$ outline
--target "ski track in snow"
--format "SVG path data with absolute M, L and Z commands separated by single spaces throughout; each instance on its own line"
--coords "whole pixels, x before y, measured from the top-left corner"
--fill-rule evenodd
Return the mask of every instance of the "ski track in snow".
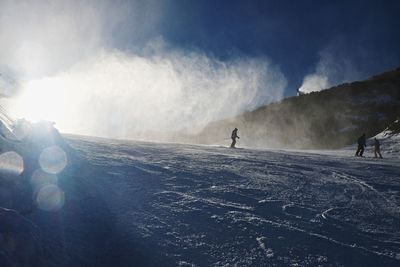
M 352 157 L 295 152 L 242 149 L 236 150 L 218 147 L 121 141 L 71 136 L 66 139 L 81 158 L 88 162 L 76 178 L 85 190 L 70 186 L 65 191 L 67 201 L 62 216 L 69 230 L 63 249 L 53 252 L 55 257 L 72 253 L 75 258 L 67 261 L 75 266 L 88 266 L 94 262 L 88 257 L 96 257 L 96 266 L 130 266 L 136 265 L 157 266 L 375 266 L 400 266 L 400 162 L 396 159 L 380 161 Z M 84 254 L 75 244 L 90 243 L 100 231 L 108 239 L 91 250 L 91 255 Z M 96 224 L 92 227 L 78 227 L 86 220 Z

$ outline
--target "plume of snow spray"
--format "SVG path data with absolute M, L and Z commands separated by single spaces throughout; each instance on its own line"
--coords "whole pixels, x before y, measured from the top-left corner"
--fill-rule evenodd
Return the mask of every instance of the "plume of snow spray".
M 149 10 L 154 16 L 145 16 L 153 19 L 141 18 L 135 3 L 119 2 L 115 5 L 109 1 L 87 1 L 77 4 L 72 1 L 45 1 L 33 4 L 29 1 L 6 1 L 0 4 L 0 67 L 5 66 L 20 75 L 22 88 L 12 99 L 3 100 L 3 104 L 8 108 L 13 115 L 35 121 L 44 119 L 55 122 L 60 131 L 109 137 L 132 138 L 150 137 L 150 133 L 158 133 L 189 129 L 196 131 L 212 120 L 233 116 L 244 111 L 281 98 L 286 84 L 285 78 L 277 67 L 270 64 L 267 59 L 244 58 L 222 61 L 195 49 L 187 50 L 169 47 L 162 37 L 154 38 L 142 47 L 134 47 L 128 51 L 114 45 L 120 41 L 112 37 L 117 30 L 126 28 L 127 18 L 136 22 L 135 17 L 147 20 L 140 22 L 150 31 L 153 26 L 157 24 L 157 17 L 162 9 L 162 4 L 150 5 Z M 143 28 L 136 26 L 131 32 L 135 41 L 135 33 Z
M 50 77 L 34 80 L 26 83 L 26 90 L 16 98 L 10 107 L 16 114 L 24 115 L 31 120 L 43 118 L 54 121 L 63 131 L 110 137 L 142 137 L 150 132 L 174 131 L 191 128 L 196 130 L 213 120 L 233 116 L 244 111 L 281 98 L 286 83 L 279 71 L 269 66 L 265 60 L 238 60 L 226 63 L 194 52 L 186 53 L 177 51 L 166 53 L 161 52 L 149 57 L 145 57 L 117 52 L 102 52 L 91 59 L 78 64 L 69 70 Z M 29 113 L 28 108 L 36 111 Z
M 346 46 L 340 39 L 325 48 L 319 53 L 320 59 L 316 66 L 315 72 L 304 77 L 303 82 L 299 90 L 301 93 L 308 93 L 322 90 L 341 83 L 353 81 L 362 77 L 363 76 L 349 55 L 350 52 L 345 48 Z

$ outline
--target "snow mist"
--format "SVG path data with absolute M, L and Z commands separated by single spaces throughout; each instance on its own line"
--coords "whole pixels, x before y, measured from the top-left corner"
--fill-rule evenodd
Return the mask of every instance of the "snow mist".
M 70 69 L 53 76 L 32 80 L 24 84 L 24 89 L 15 99 L 10 106 L 13 113 L 31 120 L 47 119 L 55 122 L 62 131 L 108 137 L 128 138 L 143 137 L 150 133 L 157 133 L 176 131 L 189 128 L 196 131 L 209 122 L 214 120 L 233 116 L 243 111 L 252 109 L 264 103 L 280 99 L 286 83 L 279 71 L 269 66 L 265 60 L 248 59 L 223 62 L 195 52 L 188 53 L 177 51 L 165 53 L 160 52 L 149 57 L 130 55 L 118 52 L 102 52 L 88 60 L 81 62 Z
M 264 58 L 244 58 L 239 56 L 223 61 L 194 48 L 181 48 L 173 47 L 157 34 L 157 18 L 162 12 L 164 4 L 154 2 L 146 4 L 133 2 L 89 1 L 43 1 L 34 4 L 30 1 L 7 1 L 0 3 L 0 72 L 14 73 L 19 81 L 19 87 L 11 99 L 1 99 L 1 104 L 7 107 L 12 115 L 33 121 L 44 120 L 54 121 L 59 130 L 66 132 L 116 138 L 160 139 L 163 134 L 182 130 L 197 132 L 210 121 L 234 116 L 244 111 L 253 109 L 263 104 L 281 99 L 286 85 L 285 78 L 279 69 Z M 137 37 L 144 31 L 153 37 L 141 41 Z M 117 36 L 120 31 L 127 31 L 130 35 Z M 127 47 L 125 38 L 133 45 Z
M 349 51 L 346 47 L 345 41 L 339 40 L 333 42 L 328 46 L 321 50 L 319 54 L 319 59 L 314 72 L 304 77 L 303 82 L 299 89 L 300 92 L 305 93 L 309 93 L 323 90 L 335 85 L 359 79 L 364 76 L 355 62 L 353 58 L 354 51 Z

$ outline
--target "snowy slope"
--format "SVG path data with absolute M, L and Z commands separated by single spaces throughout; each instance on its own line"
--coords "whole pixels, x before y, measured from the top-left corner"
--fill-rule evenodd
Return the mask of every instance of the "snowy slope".
M 382 132 L 376 135 L 375 138 L 377 138 L 385 148 L 386 152 L 389 156 L 394 157 L 400 158 L 400 120 L 398 119 L 391 124 Z
M 400 262 L 400 161 L 396 154 L 383 153 L 384 159 L 374 159 L 368 149 L 365 158 L 354 158 L 354 148 L 332 151 L 284 151 L 237 149 L 218 147 L 121 141 L 75 136 L 65 136 L 67 144 L 50 124 L 31 126 L 29 135 L 21 141 L 11 141 L 0 136 L 2 151 L 0 159 L 0 266 L 231 266 L 398 266 Z M 382 140 L 383 152 L 389 142 Z
M 76 150 L 77 158 L 70 162 L 65 171 L 59 175 L 59 186 L 65 191 L 65 205 L 57 212 L 36 211 L 31 217 L 41 228 L 47 266 L 304 266 L 400 266 L 400 161 L 394 158 L 383 160 L 319 154 L 300 152 L 231 149 L 216 147 L 119 141 L 73 136 L 68 136 L 67 141 Z
M 382 145 L 382 150 L 384 147 L 384 153 L 386 153 L 389 157 L 393 157 L 400 158 L 400 134 L 388 134 L 387 135 L 385 131 L 376 136 L 377 139 L 379 139 Z
M 366 157 L 374 157 L 374 139 L 377 138 L 381 145 L 381 151 L 383 158 L 390 159 L 400 159 L 400 133 L 398 129 L 400 129 L 400 123 L 397 119 L 392 125 L 380 133 L 368 139 L 366 143 L 367 144 L 364 155 Z M 351 146 L 346 147 L 339 150 L 325 151 L 311 151 L 309 152 L 320 153 L 336 154 L 344 156 L 349 156 L 354 155 L 357 149 L 358 145 L 356 143 Z

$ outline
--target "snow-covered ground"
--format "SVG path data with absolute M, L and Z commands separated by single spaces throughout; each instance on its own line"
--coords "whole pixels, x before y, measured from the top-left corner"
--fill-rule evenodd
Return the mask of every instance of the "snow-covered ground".
M 378 139 L 381 145 L 381 153 L 384 159 L 395 160 L 395 159 L 400 160 L 400 133 L 394 134 L 390 131 L 383 131 L 375 136 L 368 139 L 366 143 L 365 151 L 363 156 L 366 158 L 370 158 L 374 157 L 374 138 Z M 317 154 L 327 155 L 340 156 L 345 157 L 354 156 L 357 149 L 357 144 L 353 144 L 353 145 L 336 150 L 292 150 L 299 152 L 305 152 Z
M 353 151 L 313 153 L 290 151 L 274 151 L 188 145 L 119 141 L 76 136 L 64 136 L 75 151 L 76 157 L 70 160 L 65 170 L 58 175 L 58 185 L 65 193 L 65 202 L 62 208 L 56 212 L 37 210 L 30 218 L 41 228 L 46 266 L 400 266 L 400 161 L 395 156 L 388 159 L 356 158 Z
M 385 151 L 384 152 L 390 157 L 400 158 L 400 133 L 394 134 L 393 133 L 393 132 L 389 130 L 386 130 L 381 133 L 375 136 L 380 142 Z

